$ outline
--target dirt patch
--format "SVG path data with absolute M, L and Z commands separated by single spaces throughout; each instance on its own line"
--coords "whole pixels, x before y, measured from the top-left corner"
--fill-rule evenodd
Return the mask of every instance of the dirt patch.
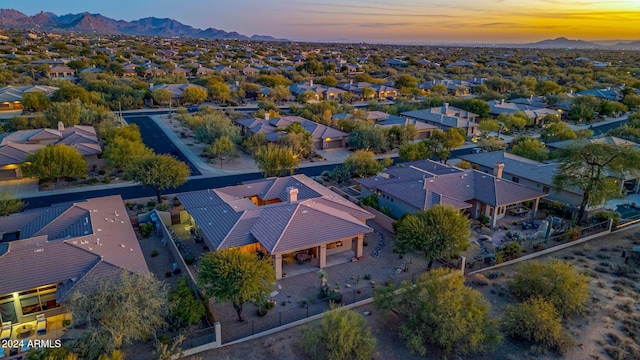
M 575 340 L 575 345 L 562 359 L 640 359 L 640 318 L 638 314 L 640 310 L 640 274 L 622 271 L 620 265 L 624 264 L 623 251 L 630 255 L 632 246 L 640 245 L 640 233 L 629 230 L 604 237 L 543 257 L 539 260 L 560 259 L 571 262 L 579 269 L 589 274 L 591 291 L 586 314 L 566 322 L 564 326 Z M 308 359 L 297 345 L 300 341 L 301 328 L 297 327 L 258 339 L 199 354 L 189 359 L 242 359 L 253 360 Z M 370 311 L 372 315 L 365 317 L 378 342 L 374 359 L 419 359 L 423 357 L 411 354 L 398 334 L 398 321 L 393 314 L 378 312 L 372 304 L 354 309 L 359 312 Z M 469 278 L 468 284 L 480 291 L 491 304 L 492 317 L 500 317 L 506 304 L 518 302 L 508 291 L 507 284 L 516 267 L 511 266 Z M 553 355 L 535 355 L 530 346 L 505 338 L 499 348 L 491 353 L 459 357 L 467 359 L 561 359 Z M 430 348 L 428 358 L 442 358 L 442 353 Z

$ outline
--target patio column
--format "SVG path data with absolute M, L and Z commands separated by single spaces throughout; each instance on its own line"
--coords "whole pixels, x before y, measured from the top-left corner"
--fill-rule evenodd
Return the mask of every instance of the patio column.
M 534 220 L 537 215 L 537 213 L 539 205 L 540 198 L 537 198 L 534 200 L 532 212 Z
M 495 228 L 497 223 L 497 208 L 493 208 L 493 209 L 491 217 L 491 228 Z
M 282 254 L 278 253 L 276 254 L 274 254 L 274 263 L 276 279 L 281 279 L 282 277 Z
M 319 261 L 319 268 L 321 268 L 321 269 L 326 267 L 326 263 L 327 251 L 326 244 L 323 244 L 319 246 L 319 253 L 318 257 Z
M 17 179 L 21 179 L 23 178 L 23 174 L 21 168 L 21 167 L 19 164 L 18 166 L 15 170 L 16 176 Z
M 361 233 L 352 243 L 352 250 L 354 253 L 355 258 L 359 258 L 363 256 L 363 237 L 364 237 Z

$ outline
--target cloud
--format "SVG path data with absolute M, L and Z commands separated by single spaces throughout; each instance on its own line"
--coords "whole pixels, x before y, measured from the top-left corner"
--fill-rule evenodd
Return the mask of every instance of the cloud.
M 369 28 L 380 28 L 397 27 L 404 26 L 413 25 L 413 23 L 407 22 L 391 23 L 387 23 L 377 22 L 375 23 L 365 23 L 357 24 L 358 27 Z

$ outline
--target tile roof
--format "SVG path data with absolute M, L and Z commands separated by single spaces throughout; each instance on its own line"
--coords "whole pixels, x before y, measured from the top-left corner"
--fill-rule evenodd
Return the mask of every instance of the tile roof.
M 466 128 L 479 125 L 473 121 L 478 115 L 473 113 L 467 112 L 463 110 L 446 106 L 448 107 L 426 109 L 403 112 L 401 115 L 422 121 L 433 124 L 451 128 Z
M 266 119 L 254 118 L 237 120 L 237 123 L 247 128 L 253 133 L 265 133 L 269 138 L 269 135 L 275 136 L 276 139 L 285 134 L 284 130 L 279 132 L 278 128 L 282 129 L 294 123 L 300 123 L 305 130 L 310 133 L 313 139 L 318 140 L 322 140 L 328 138 L 336 138 L 347 137 L 348 134 L 339 130 L 315 122 L 298 116 L 283 116 L 283 117 L 271 119 Z
M 559 149 L 564 149 L 568 148 L 573 145 L 578 145 L 590 143 L 596 143 L 612 145 L 617 146 L 629 146 L 639 148 L 640 144 L 620 138 L 612 136 L 602 136 L 600 137 L 587 139 L 573 140 L 567 140 L 558 142 L 550 143 L 546 143 L 547 147 Z
M 378 189 L 419 209 L 428 209 L 433 203 L 448 204 L 460 209 L 467 208 L 471 206 L 468 202 L 474 199 L 493 206 L 501 206 L 546 196 L 544 193 L 529 189 L 516 183 L 474 170 L 463 171 L 458 169 L 452 171 L 448 167 L 429 160 L 415 162 L 407 168 L 394 167 L 386 170 L 386 176 L 379 176 L 356 180 L 362 185 L 371 189 Z M 434 165 L 433 173 L 426 172 Z
M 48 98 L 59 88 L 43 85 L 31 85 L 29 86 L 7 86 L 0 89 L 0 102 L 13 102 L 18 101 L 22 102 L 25 93 L 40 92 L 44 93 Z
M 220 249 L 249 244 L 259 241 L 263 246 L 271 251 L 284 251 L 294 245 L 278 245 L 286 232 L 291 230 L 289 226 L 294 216 L 301 216 L 307 212 L 297 213 L 301 206 L 311 207 L 323 215 L 311 219 L 310 227 L 315 226 L 313 222 L 335 230 L 326 231 L 330 240 L 352 236 L 348 229 L 356 229 L 352 225 L 346 226 L 342 222 L 357 223 L 360 230 L 366 230 L 361 221 L 373 218 L 372 214 L 343 198 L 304 175 L 296 175 L 291 177 L 263 179 L 247 182 L 243 185 L 228 187 L 212 190 L 179 194 L 178 197 L 186 210 L 195 220 L 206 241 L 210 242 L 212 249 Z M 278 202 L 258 207 L 245 197 L 257 196 L 266 201 L 279 200 Z M 298 201 L 292 203 L 288 202 L 288 190 L 291 186 L 298 189 Z M 296 246 L 306 246 L 307 240 L 299 239 Z M 315 236 L 308 241 L 315 241 L 319 238 Z
M 548 186 L 552 186 L 554 176 L 558 167 L 558 163 L 544 163 L 540 162 L 502 151 L 491 152 L 472 154 L 466 154 L 459 156 L 460 159 L 489 168 L 493 168 L 494 164 L 501 162 L 505 164 L 504 173 L 514 175 L 518 177 L 528 179 Z
M 11 232 L 20 231 L 20 239 L 8 242 L 8 251 L 0 256 L 0 271 L 4 274 L 16 267 L 22 271 L 11 275 L 15 277 L 9 285 L 15 291 L 48 284 L 64 282 L 78 277 L 100 261 L 134 272 L 145 273 L 149 272 L 135 234 L 120 196 L 109 196 L 79 202 L 55 205 L 45 208 L 34 209 L 5 217 L 0 224 L 0 234 Z
M 14 246 L 13 242 L 9 244 L 9 251 L 0 257 L 0 266 L 2 270 L 3 280 L 0 284 L 0 294 L 23 291 L 44 285 L 61 283 L 77 277 L 91 268 L 100 260 L 99 256 L 62 242 L 56 242 L 46 243 L 42 238 L 40 243 L 32 243 L 27 246 Z

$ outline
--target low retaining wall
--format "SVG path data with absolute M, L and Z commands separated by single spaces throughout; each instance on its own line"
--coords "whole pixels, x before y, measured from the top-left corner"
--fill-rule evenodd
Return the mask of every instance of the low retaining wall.
M 607 230 L 573 241 L 546 249 L 511 260 L 495 265 L 470 272 L 465 275 L 470 275 L 483 272 L 492 270 L 511 265 L 516 264 L 522 261 L 529 260 L 555 252 L 577 245 L 584 243 L 591 240 L 602 236 L 612 234 L 611 221 L 609 221 L 608 228 Z

